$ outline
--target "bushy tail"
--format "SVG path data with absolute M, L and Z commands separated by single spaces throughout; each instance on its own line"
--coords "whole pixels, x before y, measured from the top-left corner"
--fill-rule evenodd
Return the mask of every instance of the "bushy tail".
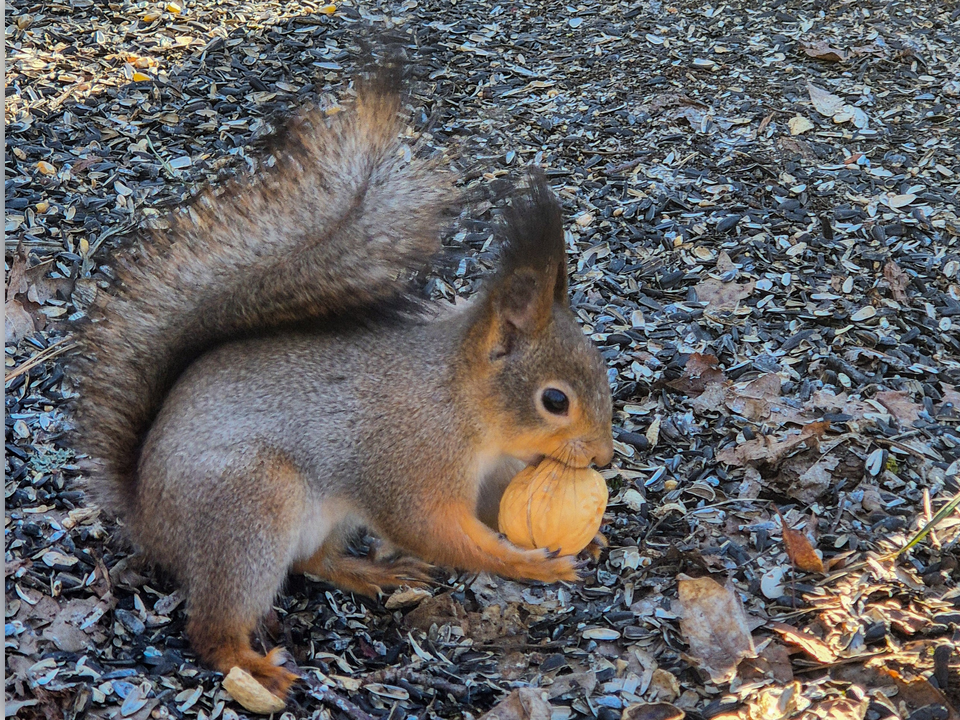
M 185 367 L 206 350 L 229 339 L 301 321 L 355 315 L 405 297 L 410 272 L 422 270 L 440 248 L 439 237 L 445 211 L 451 208 L 453 196 L 443 174 L 424 161 L 405 162 L 398 136 L 403 127 L 399 86 L 382 75 L 360 86 L 355 107 L 328 120 L 320 110 L 305 113 L 290 124 L 275 150 L 276 165 L 249 184 L 232 183 L 222 192 L 207 190 L 188 210 L 171 219 L 171 229 L 153 234 L 121 256 L 117 264 L 119 288 L 80 331 L 76 363 L 81 385 L 74 415 L 78 450 L 90 457 L 85 464 L 95 501 L 121 518 L 134 507 L 135 475 L 139 446 L 167 392 Z

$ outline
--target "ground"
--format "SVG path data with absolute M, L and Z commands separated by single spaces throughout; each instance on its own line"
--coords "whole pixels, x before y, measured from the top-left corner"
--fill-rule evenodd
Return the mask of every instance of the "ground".
M 516 686 L 543 687 L 554 719 L 670 717 L 677 706 L 693 717 L 948 718 L 960 704 L 957 516 L 948 505 L 960 489 L 960 225 L 957 192 L 960 181 L 960 6 L 955 2 L 614 2 L 577 5 L 435 0 L 328 6 L 294 2 L 16 2 L 6 13 L 6 391 L 5 567 L 6 711 L 19 717 L 235 717 L 246 712 L 220 688 L 221 676 L 197 665 L 183 634 L 183 607 L 174 585 L 130 556 L 112 524 L 87 505 L 63 414 L 74 380 L 61 364 L 72 345 L 68 322 L 85 313 L 120 239 L 207 183 L 251 171 L 264 156 L 256 142 L 281 117 L 308 102 L 332 109 L 345 97 L 364 42 L 402 44 L 414 67 L 413 130 L 424 145 L 444 151 L 469 187 L 488 187 L 528 163 L 543 166 L 567 214 L 573 307 L 611 367 L 617 441 L 605 531 L 611 543 L 584 583 L 544 587 L 446 574 L 429 599 L 396 597 L 385 607 L 307 580 L 293 578 L 261 633 L 264 644 L 283 643 L 307 677 L 287 708 L 292 717 L 465 717 L 482 715 Z M 447 240 L 458 261 L 431 278 L 426 289 L 439 299 L 471 294 L 490 261 L 491 210 L 482 204 Z M 512 704 L 500 716 L 522 716 L 531 706 Z M 932 518 L 937 527 L 902 552 Z

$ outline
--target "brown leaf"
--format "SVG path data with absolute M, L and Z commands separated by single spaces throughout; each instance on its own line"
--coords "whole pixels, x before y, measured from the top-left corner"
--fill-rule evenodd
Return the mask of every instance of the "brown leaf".
M 899 303 L 905 303 L 909 300 L 906 292 L 906 288 L 910 281 L 909 276 L 901 270 L 897 263 L 891 260 L 887 262 L 883 269 L 883 273 L 885 278 L 889 284 L 894 298 Z
M 5 329 L 5 344 L 16 344 L 23 338 L 33 333 L 38 329 L 31 313 L 27 312 L 18 300 L 14 300 L 6 302 L 4 311 Z
M 946 711 L 946 715 L 940 715 L 948 720 L 956 720 L 960 717 L 941 691 L 933 686 L 926 678 L 920 677 L 908 679 L 892 668 L 888 667 L 889 657 L 879 657 L 862 664 L 841 665 L 830 672 L 834 680 L 852 683 L 867 688 L 874 687 L 878 688 L 895 685 L 897 690 L 896 700 L 906 711 L 905 716 L 921 708 L 932 706 L 942 706 Z
M 502 701 L 488 712 L 482 716 L 481 720 L 550 720 L 552 715 L 551 706 L 543 699 L 541 690 L 534 688 L 520 688 L 513 691 Z
M 945 404 L 952 404 L 954 414 L 960 414 L 960 387 L 944 385 L 943 388 L 942 398 L 940 408 L 942 409 Z
M 52 641 L 59 650 L 70 652 L 79 652 L 92 649 L 95 641 L 87 633 L 80 629 L 84 621 L 94 610 L 99 601 L 94 597 L 83 599 L 73 599 L 64 604 L 50 625 L 43 630 L 42 636 L 46 639 Z
M 910 428 L 919 417 L 919 413 L 921 406 L 913 401 L 907 392 L 901 391 L 881 391 L 876 394 L 876 400 L 882 404 L 898 422 L 902 426 Z
M 14 343 L 36 331 L 45 328 L 48 320 L 39 310 L 46 301 L 58 295 L 64 299 L 68 298 L 73 288 L 74 279 L 68 278 L 51 278 L 46 276 L 53 266 L 53 259 L 28 268 L 29 256 L 22 243 L 18 247 L 9 274 L 5 297 L 5 343 Z
M 448 592 L 434 597 L 424 599 L 419 606 L 404 617 L 404 624 L 411 627 L 427 631 L 434 625 L 441 627 L 447 624 L 460 626 L 466 617 L 466 612 L 463 607 L 453 599 Z
M 27 289 L 26 275 L 28 259 L 28 254 L 22 242 L 18 246 L 8 275 L 5 299 L 8 303 L 14 299 L 18 294 L 25 293 Z
M 41 305 L 50 299 L 58 296 L 62 299 L 69 298 L 75 282 L 74 278 L 48 277 L 47 273 L 56 268 L 52 259 L 29 268 L 25 272 L 25 280 L 28 286 L 25 291 L 30 301 Z
M 685 716 L 685 712 L 681 709 L 669 703 L 663 702 L 655 703 L 637 703 L 629 705 L 622 711 L 621 720 L 682 720 Z
M 792 564 L 797 568 L 806 572 L 824 573 L 823 563 L 805 534 L 783 524 L 782 533 L 784 545 L 788 556 Z
M 717 272 L 721 274 L 737 269 L 737 267 L 730 256 L 726 251 L 721 251 L 717 257 L 716 266 Z
M 711 354 L 693 353 L 688 359 L 681 377 L 666 384 L 670 387 L 691 396 L 696 396 L 702 393 L 708 384 L 722 382 L 727 380 L 723 370 L 719 368 L 719 362 L 717 357 Z
M 821 458 L 801 473 L 795 483 L 791 483 L 787 489 L 789 495 L 808 504 L 814 502 L 830 488 L 833 483 L 833 471 L 839 464 L 839 459 L 830 454 Z
M 799 434 L 794 433 L 778 436 L 761 436 L 737 446 L 724 449 L 717 456 L 718 460 L 729 465 L 740 466 L 751 464 L 766 464 L 775 465 L 782 461 L 791 450 L 800 446 L 817 447 L 820 439 L 830 426 L 830 422 L 825 421 L 806 424 Z
M 780 397 L 781 381 L 777 373 L 766 373 L 741 388 L 734 387 L 728 392 L 725 404 L 729 409 L 753 422 L 758 422 L 769 418 L 771 414 L 771 404 L 775 404 Z
M 840 697 L 823 701 L 809 709 L 812 716 L 826 720 L 864 720 L 869 704 L 869 698 L 863 697 L 858 700 L 850 697 Z
M 850 57 L 849 53 L 831 46 L 826 42 L 822 40 L 816 40 L 814 41 L 804 41 L 799 44 L 799 48 L 807 55 L 816 59 L 832 62 L 842 62 Z
M 787 643 L 798 646 L 813 658 L 822 663 L 832 663 L 836 661 L 837 657 L 833 650 L 825 643 L 811 634 L 784 623 L 773 621 L 768 621 L 767 626 L 781 634 Z
M 789 654 L 786 648 L 778 642 L 773 640 L 760 652 L 760 658 L 766 661 L 769 665 L 770 672 L 775 680 L 781 684 L 786 684 L 793 681 L 794 677 Z
M 708 303 L 707 309 L 715 311 L 724 310 L 734 310 L 742 300 L 750 296 L 754 289 L 756 283 L 752 280 L 746 283 L 738 283 L 734 282 L 724 283 L 714 278 L 709 278 L 695 286 L 697 296 L 700 301 Z
M 690 647 L 690 654 L 699 660 L 700 666 L 708 672 L 715 683 L 729 682 L 736 674 L 737 665 L 742 658 L 755 656 L 755 651 L 746 614 L 736 592 L 721 585 L 709 577 L 696 578 L 685 578 L 678 581 L 678 596 L 682 606 L 681 629 Z
M 845 392 L 835 395 L 826 390 L 818 390 L 813 395 L 808 403 L 810 407 L 826 413 L 832 413 L 841 412 L 852 416 L 859 421 L 863 421 L 865 413 L 876 413 L 876 408 L 862 401 L 849 398 Z
M 693 411 L 699 415 L 717 412 L 723 405 L 727 394 L 727 390 L 722 383 L 710 383 L 705 388 L 702 393 L 695 398 L 691 400 L 690 404 Z
M 593 693 L 598 681 L 595 672 L 591 671 L 585 671 L 586 672 L 572 673 L 556 678 L 552 684 L 544 688 L 549 698 L 552 699 L 557 698 L 572 692 L 578 694 L 589 696 Z

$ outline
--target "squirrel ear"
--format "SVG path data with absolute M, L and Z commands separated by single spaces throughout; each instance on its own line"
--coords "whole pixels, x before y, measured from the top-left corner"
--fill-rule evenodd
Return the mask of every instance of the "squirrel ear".
M 520 268 L 498 282 L 493 294 L 494 311 L 506 331 L 518 332 L 524 335 L 534 335 L 544 327 L 549 319 L 554 298 L 554 285 L 555 275 L 551 273 L 538 273 L 528 268 Z

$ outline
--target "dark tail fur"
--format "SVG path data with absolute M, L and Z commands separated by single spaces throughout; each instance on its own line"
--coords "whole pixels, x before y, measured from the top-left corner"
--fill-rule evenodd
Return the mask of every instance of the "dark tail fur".
M 360 86 L 355 108 L 329 119 L 316 109 L 293 120 L 275 148 L 276 165 L 249 184 L 232 183 L 222 192 L 206 191 L 184 212 L 171 218 L 171 229 L 153 233 L 117 259 L 119 290 L 91 312 L 91 320 L 80 331 L 76 362 L 81 384 L 75 412 L 78 451 L 90 456 L 85 465 L 94 499 L 111 513 L 124 517 L 133 508 L 139 447 L 167 392 L 186 366 L 209 348 L 231 339 L 293 323 L 358 314 L 406 297 L 408 273 L 423 270 L 440 247 L 439 237 L 444 214 L 454 203 L 445 177 L 427 162 L 404 163 L 398 134 L 403 127 L 399 86 L 382 75 Z

